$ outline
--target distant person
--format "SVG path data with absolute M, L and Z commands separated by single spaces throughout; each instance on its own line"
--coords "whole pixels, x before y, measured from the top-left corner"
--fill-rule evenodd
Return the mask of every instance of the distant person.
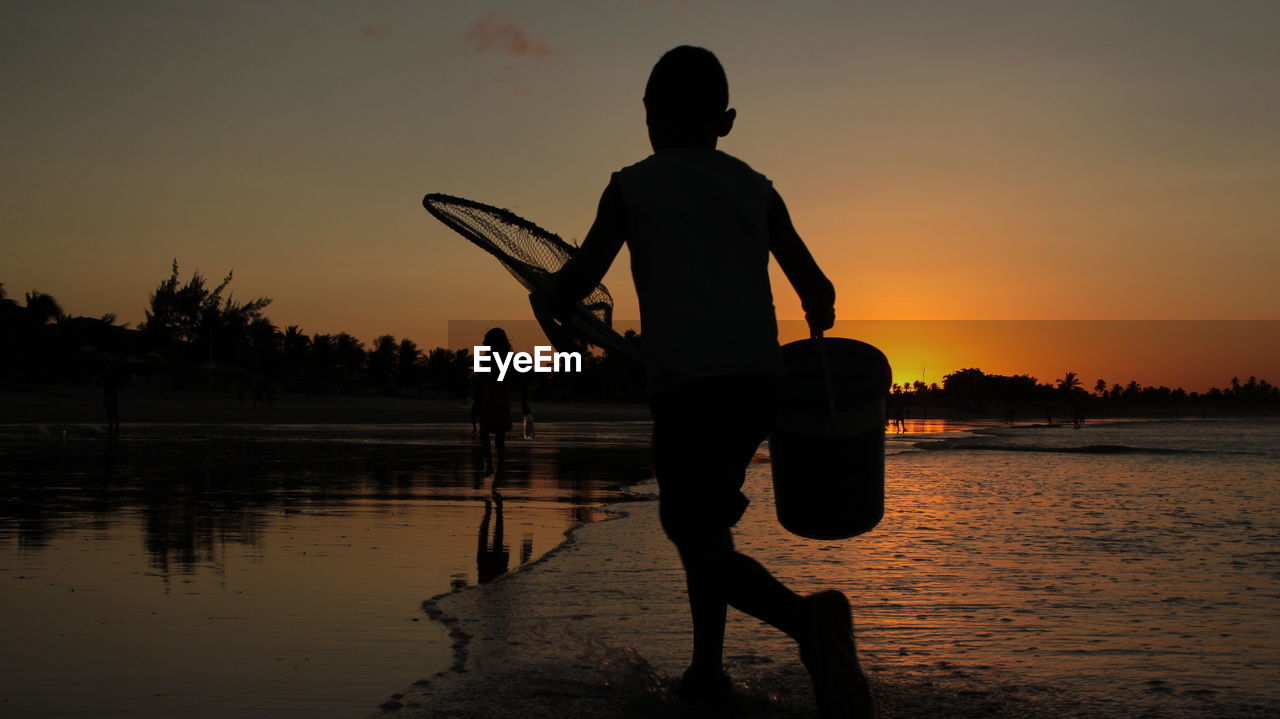
M 896 433 L 906 433 L 905 422 L 905 407 L 901 404 L 892 404 L 889 413 L 890 422 L 892 427 Z
M 109 438 L 115 438 L 119 436 L 119 396 L 121 381 L 120 374 L 115 367 L 109 367 L 104 370 L 101 380 L 103 388 L 104 407 L 107 415 L 107 434 Z
M 706 49 L 684 46 L 667 52 L 653 68 L 644 95 L 649 138 L 655 154 L 614 174 L 601 197 L 596 218 L 580 249 L 558 274 L 552 291 L 533 300 L 561 314 L 598 284 L 624 243 L 629 247 L 648 358 L 654 363 L 649 384 L 653 429 L 653 462 L 660 489 L 660 516 L 663 529 L 676 546 L 685 569 L 694 636 L 692 662 L 679 683 L 678 696 L 693 704 L 723 704 L 731 701 L 732 685 L 722 662 L 726 606 L 732 606 L 777 627 L 797 641 L 823 717 L 876 717 L 876 706 L 856 657 L 849 604 L 844 595 L 833 589 L 804 597 L 791 591 L 754 560 L 735 550 L 731 530 L 745 511 L 747 499 L 741 490 L 747 465 L 770 430 L 776 414 L 782 368 L 768 269 L 771 252 L 799 295 L 812 331 L 824 331 L 834 324 L 834 291 L 792 225 L 785 205 L 768 180 L 745 163 L 716 149 L 717 140 L 730 132 L 737 112 L 728 108 L 727 80 L 718 59 Z
M 266 406 L 271 406 L 273 403 L 273 391 L 270 378 L 264 374 L 256 373 L 251 376 L 251 388 L 253 404 L 255 408 Z
M 531 412 L 520 373 L 509 373 L 503 381 L 498 380 L 497 372 L 475 373 L 473 378 L 471 419 L 474 432 L 478 430 L 485 474 L 496 474 L 501 470 L 505 457 L 505 434 L 513 429 L 513 424 L 511 415 L 512 385 L 518 385 L 521 393 L 523 415 Z M 491 348 L 491 353 L 495 355 L 511 354 L 513 348 L 503 328 L 492 328 L 484 335 L 483 344 Z M 493 461 L 495 448 L 498 462 Z M 495 476 L 495 491 L 497 486 L 497 480 Z M 490 440 L 492 434 L 492 448 Z

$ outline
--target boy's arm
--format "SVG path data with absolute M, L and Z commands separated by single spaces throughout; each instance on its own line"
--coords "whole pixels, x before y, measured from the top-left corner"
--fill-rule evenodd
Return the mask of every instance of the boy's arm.
M 627 220 L 620 192 L 612 180 L 602 194 L 595 219 L 582 244 L 562 269 L 553 276 L 551 288 L 541 300 L 555 312 L 566 310 L 570 305 L 586 296 L 600 283 L 625 241 L 627 228 Z
M 811 331 L 816 332 L 825 331 L 834 325 L 835 314 L 834 310 L 835 290 L 833 284 L 824 275 L 795 229 L 783 200 L 775 190 L 769 216 L 770 248 L 779 265 L 799 296 Z

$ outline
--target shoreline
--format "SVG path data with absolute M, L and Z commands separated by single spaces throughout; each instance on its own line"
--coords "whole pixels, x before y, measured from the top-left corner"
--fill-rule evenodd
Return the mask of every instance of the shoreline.
M 138 389 L 121 391 L 119 410 L 122 429 L 141 424 L 182 424 L 205 425 L 238 424 L 411 424 L 449 422 L 469 423 L 469 403 L 455 399 L 424 399 L 390 396 L 346 396 L 307 394 L 278 394 L 270 406 L 255 406 L 249 397 L 242 404 L 235 394 L 182 390 L 163 391 Z M 28 391 L 0 390 L 0 425 L 106 425 L 102 391 L 92 387 L 52 387 Z M 533 402 L 535 421 L 633 421 L 650 419 L 646 403 Z M 513 421 L 519 425 L 519 411 L 513 411 Z
M 232 391 L 134 389 L 120 392 L 119 407 L 121 426 L 148 424 L 183 424 L 206 425 L 235 424 L 408 424 L 469 421 L 469 405 L 466 400 L 382 395 L 349 396 L 299 393 L 280 393 L 270 405 L 256 406 L 249 396 L 242 400 Z M 96 387 L 53 385 L 41 388 L 0 389 L 0 425 L 105 425 L 106 421 L 102 390 Z M 536 422 L 599 421 L 649 421 L 648 403 L 571 401 L 543 402 L 534 400 L 532 408 Z M 1041 417 L 1028 416 L 1022 421 L 1005 426 L 997 413 L 978 413 L 937 407 L 925 417 L 907 417 L 908 422 L 968 424 L 1021 427 L 1045 427 Z M 1248 413 L 1172 415 L 1154 411 L 1119 415 L 1099 415 L 1088 418 L 1087 422 L 1208 420 L 1223 419 L 1276 419 L 1269 414 Z M 1069 418 L 1051 426 L 1071 425 Z M 519 421 L 519 411 L 513 411 L 513 420 Z

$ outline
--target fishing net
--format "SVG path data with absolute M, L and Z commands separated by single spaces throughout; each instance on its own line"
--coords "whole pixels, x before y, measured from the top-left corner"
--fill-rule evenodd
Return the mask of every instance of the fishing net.
M 461 198 L 435 193 L 424 196 L 423 206 L 441 222 L 493 256 L 530 292 L 546 291 L 552 275 L 564 266 L 577 249 L 558 236 L 507 210 Z M 564 340 L 588 343 L 644 361 L 631 344 L 611 329 L 612 297 L 604 285 L 600 283 L 589 295 L 576 305 L 569 316 L 552 318 L 535 314 L 549 338 L 557 346 Z
M 545 290 L 551 275 L 563 267 L 577 249 L 558 236 L 507 210 L 460 198 L 437 193 L 427 195 L 423 201 L 425 208 L 440 221 L 495 257 L 530 292 Z M 580 304 L 606 326 L 611 326 L 612 298 L 606 287 L 601 283 Z

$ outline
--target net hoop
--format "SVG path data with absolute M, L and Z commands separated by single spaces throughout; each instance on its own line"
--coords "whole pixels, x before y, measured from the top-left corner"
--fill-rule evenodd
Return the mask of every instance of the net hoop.
M 551 276 L 562 267 L 578 249 L 557 236 L 509 210 L 442 193 L 432 193 L 423 197 L 424 208 L 445 225 L 493 256 L 531 293 L 545 292 L 549 287 Z M 557 349 L 581 351 L 587 343 L 620 354 L 647 366 L 648 362 L 632 344 L 611 328 L 613 304 L 612 297 L 604 285 L 600 284 L 564 316 L 555 316 L 534 306 L 534 314 L 547 337 Z

